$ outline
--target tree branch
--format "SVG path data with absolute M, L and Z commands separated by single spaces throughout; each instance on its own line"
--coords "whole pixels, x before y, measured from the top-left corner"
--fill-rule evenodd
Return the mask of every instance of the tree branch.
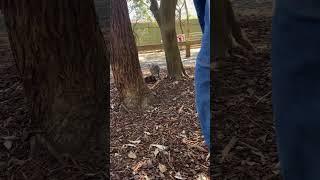
M 159 6 L 157 0 L 150 0 L 151 4 L 150 5 L 150 9 L 159 26 L 160 26 L 161 22 L 160 17 Z

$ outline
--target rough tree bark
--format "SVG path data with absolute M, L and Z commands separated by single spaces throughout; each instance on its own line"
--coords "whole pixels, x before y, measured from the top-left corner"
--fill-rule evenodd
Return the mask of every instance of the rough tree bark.
M 236 43 L 241 46 L 245 49 L 250 50 L 254 50 L 253 46 L 251 44 L 242 31 L 238 22 L 235 16 L 230 0 L 225 0 L 221 1 L 214 1 L 214 19 L 216 22 L 215 24 L 216 30 L 219 35 L 216 36 L 218 44 L 216 48 L 215 58 L 216 57 L 225 57 L 227 52 L 231 49 L 234 43 Z
M 175 20 L 175 13 L 177 2 L 177 0 L 161 0 L 159 8 L 157 0 L 150 0 L 151 4 L 150 9 L 153 15 L 157 22 L 160 29 L 163 42 L 166 59 L 167 68 L 169 77 L 175 79 L 182 79 L 183 75 L 187 76 L 185 71 L 181 60 L 180 51 L 178 47 L 177 36 L 175 26 L 176 25 Z
M 145 83 L 143 78 L 138 56 L 138 50 L 136 45 L 130 20 L 128 11 L 127 0 L 111 0 L 112 4 L 111 31 L 110 41 L 111 45 L 111 65 L 114 79 L 115 83 L 120 95 L 121 100 L 126 107 L 133 108 L 139 108 L 144 109 L 152 103 L 153 97 Z
M 24 87 L 26 95 L 31 105 L 32 120 L 31 125 L 35 132 L 42 132 L 31 137 L 33 148 L 45 147 L 61 162 L 63 154 L 71 155 L 73 159 L 88 162 L 93 162 L 100 168 L 105 169 L 108 161 L 106 152 L 108 148 L 107 144 L 108 112 L 107 106 L 108 100 L 108 67 L 109 55 L 101 32 L 96 20 L 96 14 L 93 0 L 59 0 L 51 1 L 35 0 L 31 1 L 25 0 L 3 0 L 1 6 L 5 19 L 12 50 Z

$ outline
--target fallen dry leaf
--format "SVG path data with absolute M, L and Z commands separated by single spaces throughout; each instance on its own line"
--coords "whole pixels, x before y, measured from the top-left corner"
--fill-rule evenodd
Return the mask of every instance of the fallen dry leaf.
M 181 180 L 185 180 L 187 178 L 183 178 L 180 172 L 177 172 L 174 177 L 177 179 Z
M 159 162 L 159 166 L 158 167 L 161 173 L 162 172 L 163 173 L 167 171 L 167 167 L 164 165 L 160 163 Z
M 153 153 L 156 158 L 159 152 L 160 152 L 158 148 L 157 147 Z
M 183 130 L 179 135 L 179 136 L 185 138 L 183 139 L 187 138 L 185 130 Z
M 12 141 L 8 140 L 7 140 L 6 141 L 5 140 L 3 144 L 9 151 L 12 147 L 12 143 L 13 145 Z
M 155 147 L 159 149 L 161 151 L 165 150 L 168 148 L 166 146 L 157 144 L 151 144 L 150 147 L 151 149 L 151 147 Z
M 150 178 L 146 175 L 144 176 L 145 180 L 150 180 Z
M 137 157 L 135 153 L 131 151 L 130 151 L 128 155 L 128 157 L 132 159 L 136 159 Z
M 197 176 L 197 180 L 209 180 L 209 178 L 204 174 L 202 173 Z

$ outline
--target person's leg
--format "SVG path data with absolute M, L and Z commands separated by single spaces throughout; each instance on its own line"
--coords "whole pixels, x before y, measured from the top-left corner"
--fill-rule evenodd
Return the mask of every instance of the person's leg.
M 278 149 L 280 160 L 282 173 L 285 180 L 316 180 L 320 179 L 320 112 L 320 19 L 320 1 L 306 0 L 275 0 L 275 13 L 273 19 L 272 52 L 273 82 L 273 104 L 278 144 Z
M 204 26 L 204 31 L 201 48 L 196 61 L 195 74 L 195 82 L 196 102 L 196 107 L 200 124 L 206 143 L 210 150 L 210 33 L 209 12 L 209 8 L 210 7 L 206 6 L 206 10 L 204 18 L 205 25 Z

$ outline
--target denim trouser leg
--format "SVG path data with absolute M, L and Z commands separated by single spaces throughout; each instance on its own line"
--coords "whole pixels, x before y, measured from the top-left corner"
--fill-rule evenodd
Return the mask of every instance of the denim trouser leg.
M 200 125 L 205 139 L 206 144 L 210 147 L 210 67 L 204 66 L 197 62 L 196 64 L 195 73 L 195 80 L 196 100 L 196 108 L 198 113 L 198 117 L 200 121 Z
M 272 54 L 273 82 L 273 104 L 280 161 L 282 173 L 285 180 L 320 180 L 320 34 L 320 1 L 308 0 L 276 0 L 275 11 L 275 15 L 273 19 Z
M 207 4 L 206 6 L 206 10 L 204 18 L 205 25 L 201 48 L 196 61 L 195 73 L 195 77 L 196 107 L 198 115 L 200 121 L 200 125 L 205 139 L 206 144 L 210 147 L 210 33 L 209 12 Z

